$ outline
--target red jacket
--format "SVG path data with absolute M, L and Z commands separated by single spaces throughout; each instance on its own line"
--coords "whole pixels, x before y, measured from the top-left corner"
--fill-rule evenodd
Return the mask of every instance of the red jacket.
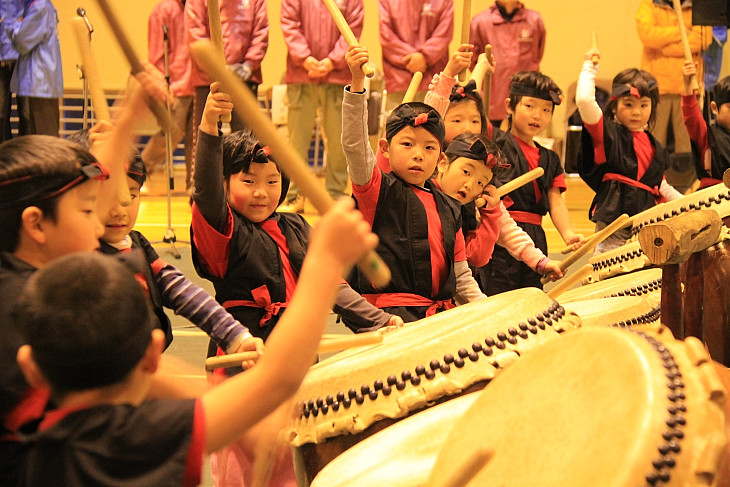
M 492 80 L 489 117 L 497 120 L 508 118 L 504 102 L 508 96 L 511 77 L 515 72 L 538 70 L 544 52 L 546 32 L 540 13 L 520 5 L 510 22 L 505 20 L 494 5 L 478 14 L 472 19 L 470 29 L 470 43 L 474 45 L 474 51 L 477 55 L 483 52 L 486 45 L 491 44 L 496 65 Z M 476 63 L 477 56 L 474 55 L 472 69 Z
M 347 49 L 347 43 L 340 33 L 324 3 L 320 0 L 282 0 L 281 9 L 281 24 L 285 41 L 288 48 L 285 83 L 331 83 L 347 85 L 352 77 L 344 57 Z M 362 0 L 335 0 L 355 36 L 359 38 L 362 32 L 364 13 Z M 327 76 L 320 78 L 310 78 L 306 70 L 302 65 L 309 55 L 319 60 L 328 58 L 332 61 L 334 68 Z
M 149 62 L 164 74 L 165 70 L 163 24 L 168 30 L 168 60 L 170 83 L 170 88 L 173 95 L 177 97 L 192 95 L 191 76 L 191 60 L 186 39 L 184 20 L 184 8 L 181 0 L 163 0 L 154 6 L 149 18 L 148 27 L 148 52 Z
M 252 72 L 250 81 L 257 83 L 262 83 L 261 64 L 268 47 L 268 33 L 269 27 L 265 0 L 219 0 L 222 35 L 223 39 L 225 58 L 228 65 L 246 62 L 251 66 Z M 207 0 L 187 0 L 185 7 L 185 28 L 187 32 L 188 43 L 203 39 L 209 39 L 210 35 L 207 4 Z M 192 87 L 208 86 L 213 81 L 193 61 L 192 72 Z
M 413 74 L 406 70 L 402 58 L 408 54 L 418 52 L 423 54 L 428 66 L 423 75 L 423 79 L 418 91 L 426 91 L 433 75 L 442 71 L 449 59 L 448 47 L 453 35 L 454 13 L 453 0 L 379 0 L 380 24 L 380 39 L 382 46 L 383 66 L 386 89 L 391 92 L 406 92 Z

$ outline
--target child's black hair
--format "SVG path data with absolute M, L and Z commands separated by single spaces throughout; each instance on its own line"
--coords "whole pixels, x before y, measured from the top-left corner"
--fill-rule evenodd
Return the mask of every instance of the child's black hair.
M 538 71 L 519 71 L 512 76 L 509 89 L 509 106 L 513 111 L 524 96 L 531 96 L 553 102 L 553 108 L 561 103 L 562 99 L 562 91 L 552 78 Z
M 604 109 L 604 116 L 608 115 L 613 118 L 619 99 L 624 96 L 635 96 L 631 91 L 632 86 L 638 92 L 639 98 L 644 97 L 650 98 L 651 102 L 651 113 L 648 122 L 648 128 L 651 129 L 654 125 L 656 118 L 656 110 L 659 99 L 659 93 L 657 81 L 649 72 L 635 68 L 627 68 L 618 73 L 614 78 L 612 82 L 612 90 L 611 97 Z
M 466 132 L 456 136 L 445 150 L 445 154 L 449 165 L 459 157 L 464 157 L 482 162 L 492 170 L 492 179 L 497 178 L 501 170 L 507 164 L 507 160 L 497 144 L 483 135 Z
M 470 100 L 474 102 L 480 117 L 482 129 L 482 134 L 486 136 L 488 129 L 487 120 L 484 111 L 482 98 L 479 92 L 476 88 L 476 82 L 473 80 L 469 80 L 466 84 L 462 86 L 457 83 L 452 89 L 449 99 L 449 109 L 453 106 L 457 104 L 466 102 Z
M 726 76 L 719 81 L 713 88 L 713 97 L 712 101 L 716 103 L 718 110 L 722 104 L 730 103 L 730 76 Z
M 127 170 L 127 176 L 134 180 L 142 187 L 146 181 L 147 171 L 139 151 L 133 144 L 130 148 L 129 166 Z M 85 128 L 71 133 L 65 138 L 68 140 L 76 143 L 88 150 L 90 147 L 90 135 L 89 128 Z
M 0 144 L 0 229 L 0 251 L 14 252 L 19 242 L 22 212 L 28 207 L 34 206 L 39 208 L 50 221 L 55 222 L 57 202 L 62 193 L 54 194 L 62 187 L 79 176 L 82 166 L 97 164 L 95 157 L 78 144 L 55 137 L 42 135 L 31 135 L 12 139 Z
M 287 175 L 281 170 L 276 162 L 269 154 L 268 147 L 261 145 L 258 140 L 248 128 L 243 130 L 234 132 L 224 137 L 222 150 L 223 168 L 224 180 L 229 181 L 231 176 L 243 172 L 248 172 L 252 162 L 259 163 L 273 163 L 277 168 L 281 174 L 281 194 L 278 204 L 280 205 L 284 200 L 288 191 L 290 181 Z
M 31 346 L 34 359 L 57 397 L 67 393 L 112 385 L 123 381 L 140 361 L 148 346 L 153 325 L 149 301 L 130 267 L 117 258 L 97 253 L 83 252 L 60 257 L 37 271 L 29 280 L 17 306 L 16 316 L 26 342 Z M 138 261 L 135 265 L 142 266 L 140 255 Z

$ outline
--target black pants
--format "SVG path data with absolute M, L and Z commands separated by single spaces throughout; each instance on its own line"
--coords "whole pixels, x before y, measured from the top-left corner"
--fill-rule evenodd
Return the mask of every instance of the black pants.
M 18 96 L 19 128 L 19 135 L 39 134 L 44 135 L 59 136 L 60 120 L 59 98 L 46 98 Z
M 11 107 L 11 100 L 12 94 L 10 90 L 10 82 L 15 64 L 15 60 L 5 60 L 0 62 L 0 143 L 11 138 L 11 127 L 10 123 Z

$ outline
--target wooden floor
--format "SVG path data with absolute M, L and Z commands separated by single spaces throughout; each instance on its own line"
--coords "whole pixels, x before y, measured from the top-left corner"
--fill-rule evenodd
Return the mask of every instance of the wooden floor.
M 189 237 L 189 228 L 191 216 L 189 201 L 189 193 L 184 190 L 184 170 L 180 168 L 175 171 L 175 182 L 170 201 L 170 218 L 168 223 L 168 209 L 166 193 L 166 178 L 162 175 L 153 174 L 146 184 L 147 192 L 142 195 L 139 215 L 136 228 L 152 241 L 163 240 L 166 235 L 173 235 L 178 241 L 178 245 L 185 245 Z M 588 218 L 587 210 L 593 197 L 593 191 L 576 175 L 566 175 L 567 190 L 565 196 L 574 230 L 587 236 L 593 233 L 594 225 Z M 549 218 L 544 218 L 544 226 L 550 252 L 558 252 L 564 245 L 563 241 Z M 313 207 L 307 202 L 305 206 L 305 218 L 313 224 L 319 219 Z M 325 179 L 319 178 L 323 186 Z

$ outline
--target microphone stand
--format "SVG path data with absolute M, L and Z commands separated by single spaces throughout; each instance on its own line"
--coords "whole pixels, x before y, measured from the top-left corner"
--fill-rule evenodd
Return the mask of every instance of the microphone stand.
M 88 87 L 88 81 L 85 72 L 85 66 L 77 64 L 76 66 L 79 76 L 82 81 L 83 112 L 82 119 L 82 129 L 86 129 L 88 125 L 89 98 Z M 77 10 L 77 14 L 85 20 L 89 33 L 89 41 L 91 41 L 93 30 L 93 28 L 86 17 L 85 10 L 80 6 Z
M 181 255 L 176 247 L 177 238 L 172 227 L 171 212 L 171 193 L 174 188 L 173 161 L 173 149 L 172 128 L 171 126 L 165 131 L 166 147 L 166 172 L 168 180 L 166 191 L 167 213 L 167 222 L 168 226 L 162 240 L 152 243 L 165 243 L 169 244 L 171 248 L 169 252 L 176 259 L 180 259 Z M 167 26 L 162 24 L 163 34 L 165 77 L 169 92 L 170 80 L 168 50 L 168 31 Z M 168 116 L 168 120 L 172 120 L 169 96 L 166 103 L 166 108 Z M 179 241 L 183 243 L 190 244 L 186 241 Z

